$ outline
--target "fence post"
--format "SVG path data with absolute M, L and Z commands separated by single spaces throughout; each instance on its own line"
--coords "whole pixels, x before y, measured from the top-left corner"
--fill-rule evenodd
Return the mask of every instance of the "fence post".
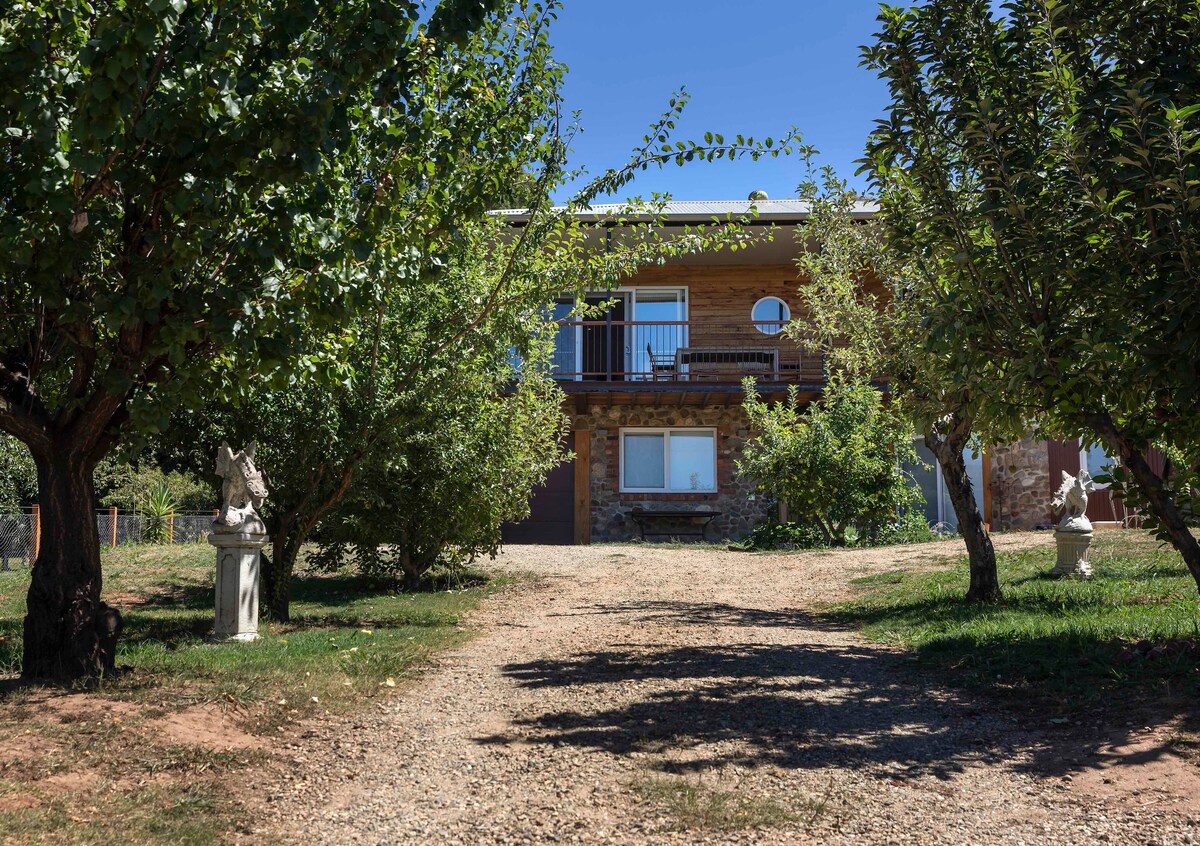
M 118 508 L 114 506 L 109 508 L 110 530 L 110 548 L 116 549 L 117 545 L 117 536 Z
M 41 529 L 40 510 L 40 505 L 34 504 L 32 508 L 33 538 L 33 558 L 35 562 L 40 552 Z
M 167 526 L 168 530 L 167 535 L 167 539 L 168 545 L 173 544 L 175 513 L 171 512 L 168 518 L 168 522 Z

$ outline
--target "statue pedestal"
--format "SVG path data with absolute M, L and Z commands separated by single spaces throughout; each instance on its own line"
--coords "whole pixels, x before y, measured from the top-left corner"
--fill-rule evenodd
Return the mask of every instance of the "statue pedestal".
M 260 549 L 267 543 L 267 535 L 260 521 L 255 520 L 256 525 L 243 526 L 240 531 L 232 533 L 219 533 L 215 531 L 209 534 L 208 542 L 217 548 L 216 591 L 214 641 L 250 642 L 258 639 L 259 587 Z
M 1090 524 L 1057 528 L 1054 533 L 1057 547 L 1057 562 L 1050 575 L 1055 576 L 1075 576 L 1088 579 L 1092 574 L 1092 568 L 1089 562 L 1089 551 L 1093 536 L 1092 528 Z

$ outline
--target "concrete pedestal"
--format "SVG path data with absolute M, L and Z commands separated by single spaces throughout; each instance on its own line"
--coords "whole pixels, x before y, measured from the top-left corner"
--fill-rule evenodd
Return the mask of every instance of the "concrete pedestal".
M 267 541 L 266 532 L 243 531 L 229 534 L 210 533 L 208 541 L 217 548 L 216 592 L 214 640 L 219 642 L 232 641 L 248 642 L 258 640 L 259 583 L 260 551 Z
M 1055 536 L 1057 551 L 1057 560 L 1056 565 L 1051 572 L 1051 576 L 1076 576 L 1088 579 L 1092 574 L 1092 568 L 1089 562 L 1089 552 L 1094 533 L 1089 528 L 1085 530 L 1073 530 L 1055 529 Z

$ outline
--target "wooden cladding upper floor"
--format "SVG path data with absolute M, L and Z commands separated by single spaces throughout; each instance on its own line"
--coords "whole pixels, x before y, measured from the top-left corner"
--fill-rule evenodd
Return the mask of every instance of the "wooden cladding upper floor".
M 755 303 L 764 297 L 775 296 L 789 305 L 793 319 L 803 317 L 797 292 L 802 282 L 794 265 L 683 266 L 673 265 L 644 268 L 621 284 L 630 287 L 686 287 L 688 300 L 687 317 L 690 321 L 730 324 L 744 323 L 748 330 L 752 329 L 750 312 Z

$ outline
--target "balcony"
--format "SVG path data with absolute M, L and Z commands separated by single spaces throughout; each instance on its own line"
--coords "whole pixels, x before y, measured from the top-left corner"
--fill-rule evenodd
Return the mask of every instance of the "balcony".
M 709 390 L 723 386 L 738 386 L 745 377 L 754 377 L 764 389 L 796 384 L 818 388 L 825 380 L 822 356 L 803 353 L 796 342 L 782 332 L 785 322 L 632 321 L 628 320 L 560 320 L 551 370 L 567 391 L 652 390 L 663 388 Z

